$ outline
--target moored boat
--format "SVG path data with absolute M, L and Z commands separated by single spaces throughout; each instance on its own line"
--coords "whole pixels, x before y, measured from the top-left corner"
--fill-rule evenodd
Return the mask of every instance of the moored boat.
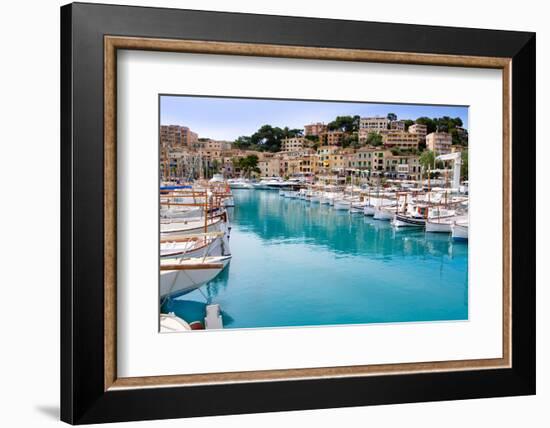
M 433 233 L 452 233 L 452 224 L 455 222 L 460 222 L 466 220 L 468 216 L 451 216 L 449 217 L 440 217 L 428 218 L 426 222 L 425 227 L 426 232 Z
M 377 206 L 374 210 L 373 218 L 377 220 L 388 221 L 394 220 L 393 219 L 395 215 L 396 209 L 395 207 L 385 206 Z
M 182 238 L 174 239 L 162 240 L 160 246 L 160 255 L 161 259 L 166 258 L 188 258 L 208 256 L 217 256 L 230 255 L 229 244 L 223 232 L 213 232 L 204 234 L 188 235 Z
M 468 240 L 468 222 L 466 221 L 462 221 L 460 222 L 454 222 L 451 227 L 451 231 L 452 237 L 455 240 Z
M 205 257 L 185 259 L 176 259 L 172 258 L 162 260 L 160 267 L 160 298 L 177 296 L 198 288 L 215 278 L 230 262 L 231 256 L 221 256 L 219 257 Z
M 161 221 L 161 239 L 166 239 L 171 238 L 182 237 L 186 235 L 207 232 L 226 232 L 226 226 L 223 215 L 219 216 L 216 216 L 205 221 L 205 218 L 194 218 L 183 221 L 173 221 L 165 222 Z

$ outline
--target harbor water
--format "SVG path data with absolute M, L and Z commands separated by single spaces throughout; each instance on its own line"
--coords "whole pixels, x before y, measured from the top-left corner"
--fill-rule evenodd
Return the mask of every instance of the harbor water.
M 410 228 L 395 230 L 390 223 L 343 211 L 336 211 L 327 205 L 313 204 L 303 200 L 283 198 L 275 190 L 234 190 L 235 207 L 230 214 L 231 226 L 230 246 L 233 257 L 229 267 L 214 280 L 200 289 L 166 302 L 166 309 L 185 319 L 199 317 L 206 303 L 220 304 L 225 328 L 255 328 L 399 322 L 466 320 L 468 316 L 468 242 L 454 242 L 446 233 L 427 233 L 422 229 Z

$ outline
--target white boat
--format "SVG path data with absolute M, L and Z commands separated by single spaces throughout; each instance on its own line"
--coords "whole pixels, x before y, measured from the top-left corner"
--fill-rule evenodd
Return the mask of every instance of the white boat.
M 392 225 L 397 228 L 402 227 L 425 227 L 426 219 L 422 216 L 414 214 L 404 214 L 396 213 L 392 221 Z
M 377 220 L 388 221 L 392 221 L 395 215 L 396 209 L 395 207 L 385 206 L 377 206 L 374 211 L 373 218 Z
M 363 212 L 365 216 L 374 216 L 375 210 L 375 206 L 372 204 L 366 203 L 363 209 Z
M 359 203 L 361 198 L 352 196 L 345 196 L 347 197 L 343 197 L 335 199 L 334 200 L 334 204 L 333 206 L 335 210 L 349 210 L 351 209 L 353 204 L 355 203 Z
M 452 238 L 456 240 L 468 240 L 468 222 L 466 221 L 462 221 L 458 222 L 454 222 L 451 227 Z
M 165 240 L 171 238 L 183 237 L 186 235 L 207 232 L 225 232 L 227 228 L 223 216 L 218 216 L 208 220 L 206 226 L 206 232 L 205 229 L 205 222 L 204 218 L 194 218 L 182 221 L 176 221 L 164 222 L 161 220 L 160 230 L 161 234 L 161 239 Z
M 428 205 L 423 203 L 421 204 L 409 205 L 409 210 L 405 213 L 397 212 L 392 224 L 396 227 L 425 227 L 429 219 L 438 220 L 449 219 L 455 216 L 456 212 L 455 211 L 439 207 L 431 207 Z
M 338 194 L 334 192 L 325 192 L 320 202 L 322 204 L 333 206 L 334 205 L 334 201 L 338 196 Z
M 177 218 L 181 219 L 186 218 L 200 217 L 204 212 L 204 208 L 200 207 L 192 207 L 172 206 L 168 207 L 164 206 L 161 206 L 160 213 L 160 217 L 167 219 L 173 218 Z
M 367 204 L 365 201 L 361 201 L 359 202 L 353 202 L 351 205 L 350 212 L 353 213 L 364 213 L 364 210 Z
M 297 193 L 297 198 L 300 199 L 304 200 L 306 199 L 307 189 L 303 188 L 304 189 L 300 189 Z
M 451 216 L 449 217 L 440 217 L 428 218 L 426 222 L 425 227 L 426 232 L 433 233 L 452 233 L 452 224 L 455 222 L 461 222 L 467 220 L 467 216 Z
M 335 200 L 334 201 L 333 208 L 336 210 L 349 210 L 351 206 L 352 202 L 351 200 L 343 199 L 337 199 Z
M 193 258 L 207 256 L 219 256 L 230 255 L 229 243 L 223 232 L 215 232 L 211 233 L 194 235 L 187 235 L 186 237 L 173 240 L 167 240 L 161 241 L 160 248 L 160 255 L 161 259 L 166 258 Z
M 273 178 L 263 179 L 258 182 L 252 183 L 254 188 L 257 189 L 264 190 L 268 190 L 279 189 L 283 187 L 288 186 L 288 183 L 284 182 L 281 178 L 277 178 Z
M 229 181 L 228 179 L 228 184 L 231 189 L 254 189 L 254 187 L 252 183 L 247 180 L 241 179 L 230 179 Z
M 191 326 L 184 320 L 173 313 L 167 314 L 160 314 L 160 333 L 168 333 L 188 331 L 192 330 Z
M 212 280 L 230 263 L 231 256 L 221 256 L 219 257 L 205 257 L 185 259 L 162 259 L 160 267 L 160 298 L 173 297 L 191 291 L 198 288 Z

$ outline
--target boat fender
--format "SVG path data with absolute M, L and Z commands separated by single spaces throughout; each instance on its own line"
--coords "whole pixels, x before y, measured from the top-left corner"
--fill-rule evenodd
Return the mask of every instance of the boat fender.
M 194 321 L 190 323 L 189 324 L 190 328 L 191 326 L 191 330 L 204 330 L 205 328 L 202 322 L 200 321 Z

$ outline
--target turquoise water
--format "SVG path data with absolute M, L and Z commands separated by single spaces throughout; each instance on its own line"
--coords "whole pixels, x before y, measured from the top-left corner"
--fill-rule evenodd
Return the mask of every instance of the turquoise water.
M 465 320 L 468 316 L 468 244 L 451 241 L 449 234 L 428 234 L 419 229 L 394 230 L 389 223 L 343 211 L 336 211 L 328 206 L 280 197 L 276 191 L 234 190 L 235 206 L 233 210 L 230 243 L 233 258 L 228 268 L 213 281 L 205 286 L 168 303 L 168 309 L 187 319 L 202 315 L 206 301 L 221 304 L 225 328 L 245 328 L 449 320 Z

